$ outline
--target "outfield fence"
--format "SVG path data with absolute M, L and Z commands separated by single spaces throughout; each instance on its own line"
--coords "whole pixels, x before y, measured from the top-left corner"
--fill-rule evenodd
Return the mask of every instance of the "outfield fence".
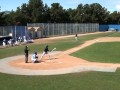
M 15 41 L 17 37 L 22 37 L 27 35 L 27 30 L 26 26 L 0 26 L 0 45 L 1 45 L 4 39 L 10 40 L 9 39 L 11 35 L 11 39 L 12 37 Z
M 19 36 L 23 36 L 26 35 L 27 30 L 26 26 L 0 26 L 0 36 L 7 36 L 12 35 L 13 38 L 15 38 Z
M 77 23 L 28 23 L 27 26 L 0 26 L 0 36 L 7 36 L 11 35 L 14 39 L 15 38 L 19 36 L 23 37 L 24 36 L 30 37 L 33 38 L 48 37 L 60 36 L 65 35 L 72 35 L 76 34 L 89 33 L 99 31 L 99 24 L 97 23 L 86 23 L 82 24 L 81 22 L 81 24 Z
M 99 31 L 99 24 L 97 23 L 86 23 L 82 24 L 81 22 L 81 24 L 77 23 L 28 23 L 27 26 L 29 28 L 31 27 L 31 29 L 29 29 L 29 32 L 31 32 L 32 36 L 33 37 L 37 37 L 35 36 L 40 37 L 50 37 L 54 36 L 69 35 L 77 34 L 88 33 L 95 32 Z M 36 31 L 36 33 L 34 32 L 32 31 Z
M 12 31 L 12 27 L 10 26 L 1 26 L 0 29 L 0 36 L 5 36 L 9 35 Z

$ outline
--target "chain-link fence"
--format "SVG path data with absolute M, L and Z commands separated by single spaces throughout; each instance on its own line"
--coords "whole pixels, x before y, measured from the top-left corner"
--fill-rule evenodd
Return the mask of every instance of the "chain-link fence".
M 9 40 L 11 38 L 16 39 L 18 37 L 22 37 L 27 35 L 27 30 L 26 26 L 0 26 L 0 43 L 1 45 L 4 39 Z
M 94 32 L 99 31 L 99 24 L 97 23 L 86 23 L 82 24 L 76 23 L 29 23 L 28 22 L 27 27 L 31 27 L 35 28 L 38 27 L 37 30 L 40 26 L 40 32 L 37 32 L 37 34 L 40 33 L 40 35 L 38 36 L 42 37 L 46 36 L 49 37 L 54 36 L 69 35 L 77 34 L 86 33 Z M 35 31 L 37 31 L 36 28 Z
M 26 35 L 27 29 L 26 31 L 26 26 L 0 26 L 0 36 L 10 36 L 8 35 L 12 34 L 12 37 L 15 38 L 18 36 L 22 36 Z
M 0 36 L 7 36 L 11 34 L 13 38 L 15 38 L 21 36 L 21 37 L 25 36 L 29 37 L 32 36 L 32 38 L 48 37 L 58 36 L 65 35 L 70 35 L 77 34 L 86 33 L 99 31 L 99 24 L 95 23 L 86 23 L 82 24 L 81 22 L 81 24 L 77 23 L 29 23 L 28 22 L 27 27 L 31 27 L 32 29 L 33 30 L 28 30 L 30 29 L 26 28 L 26 26 L 0 26 Z
M 5 36 L 9 35 L 12 31 L 12 27 L 10 26 L 4 26 L 0 27 L 0 36 Z

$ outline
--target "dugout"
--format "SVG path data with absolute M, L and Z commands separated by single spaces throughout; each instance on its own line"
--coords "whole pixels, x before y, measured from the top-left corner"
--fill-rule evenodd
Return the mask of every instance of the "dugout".
M 1 36 L 0 39 L 0 45 L 2 45 L 4 39 L 6 40 L 6 44 L 8 40 L 13 38 L 11 37 L 13 36 Z

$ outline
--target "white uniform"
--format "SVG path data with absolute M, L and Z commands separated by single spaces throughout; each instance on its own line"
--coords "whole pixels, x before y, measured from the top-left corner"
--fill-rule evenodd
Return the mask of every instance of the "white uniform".
M 6 40 L 4 38 L 3 42 L 3 46 L 6 46 Z
M 38 61 L 38 56 L 35 54 L 33 54 L 31 58 L 32 62 L 36 63 L 34 62 Z

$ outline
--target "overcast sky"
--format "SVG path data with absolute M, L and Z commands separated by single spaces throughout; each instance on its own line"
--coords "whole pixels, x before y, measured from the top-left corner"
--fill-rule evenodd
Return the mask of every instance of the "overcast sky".
M 107 8 L 107 10 L 111 12 L 119 10 L 120 12 L 120 0 L 43 0 L 44 5 L 45 3 L 49 6 L 51 6 L 52 3 L 60 3 L 61 6 L 66 9 L 71 8 L 76 8 L 80 3 L 87 4 L 98 3 L 102 5 L 103 7 Z M 0 3 L 1 11 L 9 10 L 7 11 L 16 10 L 16 8 L 20 6 L 24 3 L 27 3 L 27 5 L 29 0 L 0 0 Z

